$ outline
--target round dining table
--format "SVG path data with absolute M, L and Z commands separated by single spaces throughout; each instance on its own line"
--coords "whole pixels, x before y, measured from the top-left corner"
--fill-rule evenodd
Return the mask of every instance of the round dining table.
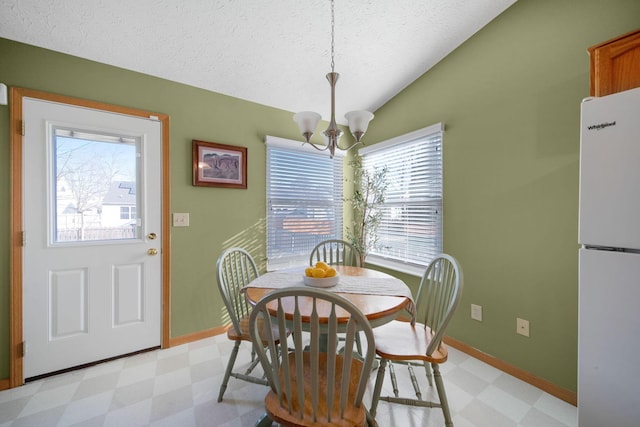
M 336 287 L 324 288 L 325 290 L 332 291 L 350 301 L 366 316 L 373 328 L 394 319 L 405 309 L 412 315 L 414 311 L 410 289 L 400 280 L 386 273 L 366 268 L 336 265 L 335 268 L 340 276 L 340 281 L 348 282 L 348 286 L 343 286 L 339 283 Z M 295 268 L 266 273 L 247 285 L 244 289 L 246 297 L 250 304 L 254 305 L 265 295 L 274 289 L 292 286 L 305 286 L 303 282 L 304 268 Z M 311 299 L 306 297 L 307 304 L 303 303 L 300 307 L 303 317 L 310 314 L 312 310 Z M 328 302 L 325 311 L 322 303 L 316 307 L 321 318 L 328 316 Z M 348 316 L 340 317 L 343 313 L 337 312 L 339 320 L 346 323 Z M 288 312 L 285 304 L 285 315 L 292 316 L 293 312 Z

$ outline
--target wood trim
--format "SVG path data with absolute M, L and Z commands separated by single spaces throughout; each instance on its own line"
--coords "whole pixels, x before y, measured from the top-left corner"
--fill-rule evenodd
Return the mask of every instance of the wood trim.
M 0 391 L 5 390 L 10 388 L 10 381 L 7 377 L 7 379 L 0 379 Z
M 225 326 L 217 327 L 201 331 L 177 337 L 171 338 L 170 343 L 170 347 L 172 347 L 188 343 L 222 334 L 226 332 L 231 326 L 231 324 Z
M 158 116 L 162 124 L 162 204 L 161 208 L 162 212 L 162 275 L 162 298 L 161 317 L 162 315 L 161 348 L 167 348 L 170 346 L 170 338 L 171 328 L 170 324 L 171 280 L 171 274 L 170 269 L 171 265 L 170 216 L 170 125 L 169 116 L 163 114 Z
M 121 106 L 17 87 L 11 87 L 10 124 L 10 153 L 11 163 L 10 179 L 11 195 L 10 230 L 11 235 L 10 246 L 10 349 L 9 359 L 10 367 L 9 388 L 16 387 L 24 384 L 23 371 L 23 358 L 21 347 L 23 340 L 23 313 L 22 309 L 23 279 L 22 275 L 23 261 L 21 232 L 23 228 L 22 150 L 23 141 L 22 134 L 22 99 L 27 97 L 117 113 L 137 117 L 156 117 L 161 123 L 162 178 L 162 269 L 161 346 L 165 348 L 170 346 L 170 195 L 169 155 L 170 143 L 169 115 Z M 0 386 L 5 380 L 0 380 Z
M 521 369 L 508 364 L 505 362 L 453 338 L 446 336 L 443 341 L 451 347 L 461 351 L 496 368 L 544 391 L 572 405 L 577 406 L 577 393 L 556 385 L 546 380 L 536 376 Z
M 618 41 L 634 35 L 638 33 L 640 33 L 640 29 L 637 29 L 612 38 L 597 44 L 588 48 L 587 49 L 588 53 L 590 54 L 595 50 L 601 47 Z
M 10 197 L 12 201 L 10 215 L 10 347 L 9 359 L 10 365 L 9 387 L 16 387 L 23 384 L 23 355 L 19 350 L 23 341 L 22 278 L 23 255 L 21 241 L 21 234 L 23 227 L 22 202 L 22 141 L 22 100 L 24 92 L 20 89 L 11 87 L 10 124 Z

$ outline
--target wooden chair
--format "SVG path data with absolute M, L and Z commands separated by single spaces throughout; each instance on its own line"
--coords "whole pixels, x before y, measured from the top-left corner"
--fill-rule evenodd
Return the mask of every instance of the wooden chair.
M 463 285 L 463 273 L 456 259 L 444 253 L 435 258 L 427 268 L 422 278 L 416 300 L 416 305 L 421 322 L 413 325 L 409 322 L 393 321 L 374 329 L 376 353 L 381 359 L 374 388 L 370 414 L 375 415 L 379 400 L 421 407 L 440 407 L 444 413 L 445 425 L 453 426 L 443 381 L 439 369 L 439 364 L 446 362 L 448 353 L 442 341 L 447 326 L 461 298 Z M 439 402 L 424 401 L 410 362 L 421 363 L 429 376 L 429 364 L 433 371 Z M 395 375 L 392 362 L 407 364 L 416 398 L 399 397 Z M 380 396 L 385 370 L 388 363 L 395 396 Z
M 227 331 L 227 337 L 235 343 L 228 361 L 225 373 L 218 397 L 218 402 L 222 401 L 230 377 L 250 382 L 264 385 L 268 384 L 266 378 L 250 375 L 259 362 L 252 349 L 252 361 L 246 371 L 242 373 L 233 371 L 234 366 L 240 346 L 243 341 L 251 343 L 251 339 L 248 329 L 249 318 L 251 307 L 241 292 L 242 288 L 258 276 L 258 271 L 255 262 L 249 253 L 243 249 L 235 247 L 226 250 L 220 255 L 217 261 L 217 278 L 218 286 L 232 324 Z
M 272 291 L 257 303 L 250 317 L 250 334 L 255 344 L 260 342 L 258 320 L 264 319 L 266 335 L 274 328 L 282 335 L 289 328 L 293 341 L 292 349 L 288 349 L 284 340 L 278 344 L 275 336 L 266 336 L 267 346 L 256 346 L 256 352 L 268 379 L 270 390 L 265 398 L 266 415 L 258 421 L 257 426 L 271 426 L 272 421 L 285 426 L 354 426 L 375 425 L 375 421 L 368 413 L 362 401 L 375 356 L 372 327 L 358 308 L 342 297 L 331 292 L 316 288 L 296 287 Z M 357 331 L 363 332 L 367 343 L 367 352 L 360 357 L 352 350 Z M 347 345 L 341 353 L 336 350 L 338 331 L 345 333 Z M 302 340 L 302 332 L 308 333 L 310 338 L 308 347 Z M 283 358 L 277 357 L 279 350 Z
M 309 265 L 313 265 L 317 262 L 322 261 L 330 265 L 341 265 L 361 267 L 360 256 L 360 252 L 349 243 L 338 239 L 332 239 L 330 240 L 326 240 L 315 246 L 310 255 Z

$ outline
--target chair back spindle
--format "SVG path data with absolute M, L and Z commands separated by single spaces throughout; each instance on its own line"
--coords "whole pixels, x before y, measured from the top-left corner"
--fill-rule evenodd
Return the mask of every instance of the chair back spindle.
M 360 252 L 349 243 L 338 239 L 330 239 L 320 243 L 311 251 L 309 264 L 313 265 L 318 262 L 322 261 L 330 265 L 340 265 L 361 267 Z

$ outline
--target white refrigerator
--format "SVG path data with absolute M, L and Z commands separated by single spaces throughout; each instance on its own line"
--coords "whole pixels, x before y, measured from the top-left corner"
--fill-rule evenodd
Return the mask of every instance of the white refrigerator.
M 579 306 L 578 367 L 578 427 L 640 427 L 640 88 L 602 97 L 585 99 L 581 105 L 579 230 Z

